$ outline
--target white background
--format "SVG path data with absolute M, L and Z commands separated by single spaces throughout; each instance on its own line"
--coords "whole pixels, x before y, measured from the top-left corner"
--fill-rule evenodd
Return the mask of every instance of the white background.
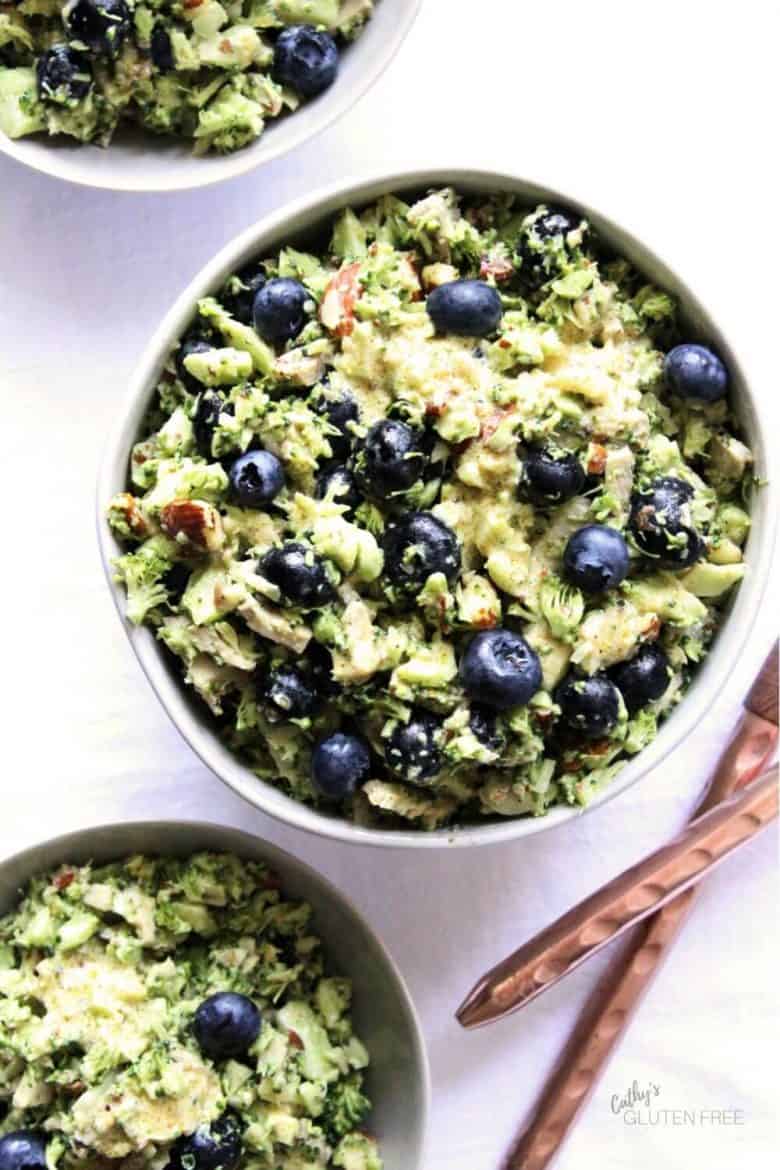
M 555 832 L 490 850 L 416 854 L 338 847 L 283 828 L 250 809 L 212 778 L 170 727 L 133 659 L 102 582 L 94 535 L 93 488 L 100 448 L 142 344 L 176 293 L 226 240 L 284 200 L 354 171 L 420 164 L 495 165 L 569 190 L 645 236 L 700 290 L 756 372 L 756 391 L 772 410 L 777 396 L 777 292 L 776 73 L 769 3 L 708 0 L 523 4 L 510 0 L 427 0 L 411 37 L 383 79 L 343 122 L 287 159 L 219 188 L 173 196 L 119 196 L 71 187 L 0 159 L 0 351 L 2 367 L 2 643 L 4 792 L 0 825 L 0 854 L 83 824 L 126 818 L 201 817 L 242 825 L 298 853 L 348 890 L 392 948 L 423 1016 L 436 1092 L 427 1170 L 495 1170 L 603 963 L 592 962 L 512 1019 L 473 1035 L 460 1032 L 451 1013 L 476 975 L 573 903 L 673 834 L 691 807 L 776 626 L 770 606 L 706 721 L 669 762 L 610 805 Z M 710 879 L 692 919 L 558 1163 L 561 1170 L 598 1166 L 600 1170 L 729 1170 L 738 1162 L 762 1170 L 770 1165 L 776 1085 L 777 1031 L 774 834 L 769 832 Z M 636 1081 L 660 1083 L 659 1107 L 743 1110 L 744 1125 L 704 1129 L 630 1128 L 610 1112 L 610 1098 Z

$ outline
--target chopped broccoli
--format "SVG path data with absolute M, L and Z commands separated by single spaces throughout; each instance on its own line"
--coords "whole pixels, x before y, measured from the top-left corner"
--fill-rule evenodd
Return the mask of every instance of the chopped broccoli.
M 125 554 L 114 561 L 115 580 L 124 584 L 128 594 L 127 613 L 129 620 L 136 625 L 141 624 L 152 611 L 167 601 L 168 593 L 164 578 L 174 563 L 170 555 L 171 543 L 167 538 L 155 536 L 144 542 L 136 551 Z

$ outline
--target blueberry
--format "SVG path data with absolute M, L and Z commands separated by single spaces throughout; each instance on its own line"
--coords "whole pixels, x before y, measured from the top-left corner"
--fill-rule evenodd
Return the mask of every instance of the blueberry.
M 581 217 L 564 208 L 552 206 L 544 209 L 536 217 L 530 226 L 529 230 L 537 239 L 542 241 L 557 237 L 565 237 L 580 226 Z
M 421 434 L 400 420 L 384 419 L 372 424 L 355 459 L 355 474 L 360 488 L 368 495 L 380 501 L 407 490 L 421 478 L 428 462 L 421 446 Z
M 466 693 L 478 703 L 500 710 L 526 704 L 541 686 L 542 674 L 538 656 L 521 636 L 507 629 L 497 628 L 478 633 L 468 645 L 460 664 L 460 679 Z
M 429 712 L 418 710 L 411 713 L 408 722 L 397 722 L 387 742 L 385 753 L 388 766 L 400 778 L 410 783 L 425 785 L 441 768 L 441 756 L 437 742 L 441 726 L 440 721 Z
M 294 89 L 306 97 L 313 97 L 327 89 L 335 80 L 339 66 L 339 52 L 335 41 L 328 33 L 317 29 L 310 25 L 291 25 L 281 31 L 276 42 L 274 57 L 274 71 L 278 80 Z
M 284 602 L 311 608 L 322 606 L 335 599 L 335 592 L 328 578 L 323 564 L 308 547 L 296 542 L 288 542 L 280 547 L 274 547 L 262 556 L 258 563 L 258 573 L 280 589 Z
M 203 384 L 188 371 L 185 365 L 185 360 L 189 355 L 208 352 L 214 348 L 213 344 L 204 337 L 194 334 L 190 334 L 183 339 L 175 356 L 175 366 L 178 377 L 188 391 L 195 394 L 203 390 Z
M 632 714 L 649 702 L 659 699 L 667 689 L 670 680 L 669 661 L 663 650 L 656 644 L 646 643 L 641 647 L 633 658 L 615 665 L 608 672 L 611 679 L 621 692 L 627 710 Z
M 195 1014 L 193 1026 L 194 1035 L 202 1052 L 214 1061 L 245 1055 L 259 1035 L 261 1026 L 261 1015 L 253 1001 L 246 996 L 230 991 L 214 993 L 200 1004 Z
M 563 555 L 564 574 L 568 581 L 587 593 L 597 593 L 617 586 L 627 575 L 630 564 L 629 550 L 624 537 L 615 529 L 606 525 L 590 524 L 579 529 L 569 539 Z
M 162 581 L 167 591 L 169 604 L 177 604 L 181 599 L 188 585 L 191 573 L 191 567 L 180 562 L 175 564 L 162 576 Z
M 682 398 L 713 402 L 723 398 L 727 393 L 729 381 L 728 373 L 722 360 L 709 348 L 698 344 L 687 343 L 676 346 L 666 356 L 664 364 L 665 379 L 673 392 Z
M 124 0 L 71 0 L 63 7 L 63 19 L 66 27 L 73 38 L 86 44 L 94 51 L 107 53 L 112 56 L 117 55 L 132 23 L 129 9 Z
M 347 507 L 347 512 L 343 514 L 348 518 L 352 517 L 356 508 L 362 503 L 362 497 L 358 489 L 354 474 L 347 466 L 337 466 L 324 470 L 318 477 L 315 484 L 315 497 L 321 500 L 330 495 L 335 503 Z
M 204 1125 L 190 1135 L 179 1138 L 170 1149 L 167 1170 L 236 1170 L 240 1163 L 243 1151 L 241 1122 L 237 1115 L 231 1112 L 227 1112 L 209 1125 Z
M 417 593 L 432 573 L 442 573 L 450 585 L 458 578 L 461 565 L 461 553 L 457 538 L 449 527 L 429 512 L 406 513 L 399 521 L 388 524 L 384 534 L 383 547 L 385 558 L 385 571 L 391 583 L 400 590 Z
M 567 245 L 566 236 L 581 226 L 581 218 L 566 210 L 558 207 L 542 207 L 526 225 L 517 251 L 521 261 L 520 275 L 523 282 L 533 290 L 559 274 L 561 266 L 561 260 L 565 258 Z
M 471 731 L 480 744 L 492 751 L 499 751 L 504 741 L 504 737 L 497 726 L 496 713 L 488 708 L 480 704 L 472 703 L 469 714 L 469 726 Z
M 150 40 L 150 54 L 152 62 L 161 73 L 165 73 L 173 71 L 175 67 L 175 60 L 172 45 L 169 34 L 164 24 L 158 21 L 153 27 Z
M 300 282 L 291 278 L 274 278 L 261 285 L 255 295 L 253 305 L 253 321 L 255 330 L 266 341 L 272 344 L 282 344 L 294 339 L 302 332 L 307 320 L 306 305 L 310 300 L 310 294 Z
M 253 325 L 253 307 L 255 298 L 258 292 L 266 283 L 267 277 L 264 269 L 253 263 L 246 266 L 235 275 L 231 277 L 221 295 L 221 301 L 229 313 L 242 324 Z
M 367 779 L 371 765 L 369 747 L 363 739 L 351 734 L 337 732 L 318 742 L 312 754 L 311 776 L 312 784 L 318 794 L 329 800 L 341 800 L 350 797 L 362 782 Z
M 267 450 L 255 450 L 240 456 L 233 462 L 228 473 L 231 495 L 234 501 L 244 508 L 261 508 L 275 498 L 284 487 L 285 479 L 283 467 L 279 459 Z
M 427 297 L 426 308 L 437 332 L 473 337 L 486 337 L 497 329 L 503 313 L 501 297 L 495 288 L 479 280 L 464 279 L 444 283 L 433 290 Z
M 689 484 L 675 477 L 665 476 L 657 478 L 648 488 L 632 496 L 629 524 L 636 544 L 644 555 L 650 558 L 661 568 L 682 569 L 690 566 L 702 556 L 704 542 L 692 524 L 688 504 L 694 492 Z
M 334 432 L 327 435 L 327 440 L 331 448 L 332 458 L 344 461 L 349 455 L 354 437 L 350 424 L 359 420 L 359 412 L 358 405 L 353 395 L 346 391 L 335 392 L 328 389 L 319 394 L 313 402 L 314 411 L 326 417 Z
M 333 661 L 331 652 L 326 647 L 312 639 L 307 647 L 302 660 L 302 665 L 308 677 L 314 690 L 321 695 L 332 695 L 339 692 L 339 684 L 333 679 Z
M 579 494 L 585 486 L 585 472 L 581 463 L 575 454 L 565 452 L 555 453 L 539 448 L 531 448 L 525 454 L 518 491 L 518 495 L 540 506 L 561 503 Z
M 276 710 L 288 718 L 301 718 L 312 714 L 320 703 L 316 692 L 301 670 L 292 665 L 283 663 L 273 668 L 261 685 L 263 695 Z
M 19 1130 L 7 1134 L 0 1139 L 0 1170 L 47 1170 L 46 1154 L 47 1139 L 42 1132 L 31 1130 Z
M 59 43 L 39 56 L 36 68 L 38 94 L 41 100 L 63 105 L 79 101 L 86 97 L 92 86 L 93 76 L 91 64 L 87 55 L 66 44 Z
M 214 390 L 204 390 L 198 398 L 192 422 L 195 441 L 198 452 L 205 458 L 210 460 L 213 456 L 212 443 L 214 432 L 218 424 L 220 414 L 225 406 L 225 401 L 222 395 Z
M 617 723 L 620 705 L 620 696 L 618 690 L 605 674 L 596 674 L 585 678 L 569 673 L 555 690 L 554 699 L 561 709 L 561 717 L 565 725 L 589 739 L 598 739 L 608 734 Z

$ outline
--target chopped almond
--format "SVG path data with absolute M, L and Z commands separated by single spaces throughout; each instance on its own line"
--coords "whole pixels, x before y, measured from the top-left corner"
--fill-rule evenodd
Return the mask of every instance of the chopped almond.
M 361 262 L 354 262 L 341 268 L 330 281 L 325 291 L 319 312 L 320 320 L 324 327 L 339 337 L 349 336 L 354 331 L 354 306 L 362 291 L 358 278 Z
M 161 524 L 164 532 L 179 543 L 201 551 L 210 552 L 215 551 L 223 545 L 224 535 L 220 515 L 213 506 L 203 501 L 182 499 L 173 501 L 164 507 L 161 514 Z

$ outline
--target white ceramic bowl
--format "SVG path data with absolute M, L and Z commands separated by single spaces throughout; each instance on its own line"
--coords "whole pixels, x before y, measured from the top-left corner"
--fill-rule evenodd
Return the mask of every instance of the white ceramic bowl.
M 265 255 L 292 239 L 304 238 L 344 205 L 363 205 L 390 191 L 412 191 L 450 184 L 472 192 L 512 191 L 529 203 L 546 201 L 578 207 L 606 242 L 633 261 L 651 280 L 677 295 L 692 333 L 710 340 L 722 354 L 731 372 L 734 400 L 745 433 L 755 453 L 757 475 L 769 483 L 753 501 L 753 525 L 745 555 L 750 569 L 736 594 L 728 619 L 682 703 L 674 710 L 651 745 L 627 763 L 616 779 L 591 802 L 590 809 L 618 795 L 657 765 L 679 742 L 688 737 L 714 700 L 746 643 L 767 582 L 772 553 L 776 510 L 774 488 L 767 472 L 768 430 L 762 425 L 757 393 L 723 331 L 696 296 L 658 255 L 614 222 L 569 195 L 508 175 L 459 169 L 437 169 L 348 181 L 306 197 L 259 222 L 226 246 L 185 289 L 157 329 L 133 377 L 129 398 L 108 445 L 98 487 L 98 528 L 103 559 L 113 596 L 134 650 L 160 701 L 190 746 L 223 781 L 261 810 L 294 826 L 346 842 L 377 845 L 434 848 L 450 844 L 477 845 L 522 837 L 548 829 L 580 815 L 581 810 L 556 806 L 543 818 L 522 818 L 429 833 L 411 830 L 388 831 L 360 827 L 303 806 L 254 776 L 220 741 L 203 716 L 203 708 L 169 666 L 151 630 L 133 627 L 124 619 L 125 593 L 111 579 L 111 560 L 122 551 L 105 521 L 106 506 L 113 494 L 126 489 L 129 455 L 167 355 L 190 320 L 197 299 L 219 287 L 226 277 L 254 257 Z
M 338 77 L 328 90 L 290 114 L 269 121 L 262 136 L 255 143 L 236 153 L 195 158 L 189 142 L 162 138 L 130 128 L 122 128 L 108 149 L 61 138 L 51 139 L 38 135 L 12 141 L 0 130 L 0 151 L 39 171 L 86 186 L 121 191 L 163 192 L 196 188 L 237 177 L 294 149 L 343 115 L 381 75 L 399 49 L 418 12 L 422 0 L 377 0 L 375 12 L 357 39 L 343 50 Z
M 348 899 L 317 873 L 291 855 L 251 835 L 229 827 L 182 821 L 149 821 L 88 828 L 50 840 L 0 862 L 0 916 L 13 909 L 21 887 L 34 876 L 65 863 L 106 862 L 136 853 L 182 856 L 201 850 L 229 852 L 243 858 L 267 862 L 280 877 L 284 893 L 311 903 L 314 911 L 314 927 L 334 972 L 350 977 L 354 988 L 353 1012 L 356 1031 L 368 1048 L 372 1059 L 367 1075 L 367 1092 L 374 1106 L 367 1125 L 379 1142 L 386 1170 L 424 1170 L 423 1156 L 430 1096 L 429 1071 L 421 1029 L 403 978 L 383 945 Z

